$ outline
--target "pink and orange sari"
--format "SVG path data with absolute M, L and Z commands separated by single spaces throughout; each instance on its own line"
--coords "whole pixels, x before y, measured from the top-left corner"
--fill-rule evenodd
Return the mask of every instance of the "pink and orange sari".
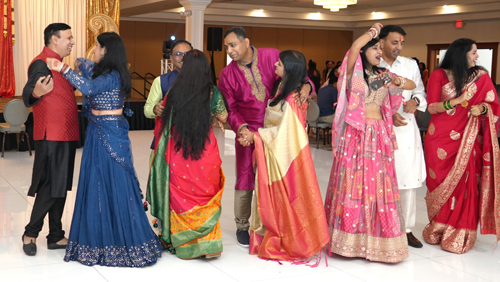
M 397 147 L 396 139 L 392 124 L 392 115 L 400 107 L 402 89 L 383 87 L 376 91 L 370 91 L 364 79 L 361 58 L 358 57 L 352 77 L 348 82 L 346 74 L 347 54 L 342 64 L 339 82 L 339 99 L 335 116 L 335 130 L 332 137 L 334 159 L 325 202 L 325 209 L 331 238 L 329 245 L 331 253 L 349 257 L 363 257 L 369 260 L 393 263 L 401 261 L 408 257 L 408 244 L 403 220 L 394 160 L 394 151 Z M 365 119 L 365 98 L 369 95 L 377 95 L 384 98 L 380 107 L 383 120 Z M 375 74 L 369 78 L 370 83 L 375 78 Z
M 288 261 L 303 261 L 314 256 L 328 243 L 329 235 L 322 200 L 312 159 L 307 135 L 305 131 L 306 107 L 295 102 L 295 98 L 290 94 L 283 105 L 279 104 L 273 107 L 267 107 L 265 115 L 264 128 L 260 128 L 255 134 L 255 156 L 257 168 L 257 172 L 250 233 L 250 254 L 257 254 L 259 258 Z
M 450 82 L 444 70 L 439 68 L 430 77 L 427 87 L 429 111 L 432 115 L 425 141 L 424 149 L 428 175 L 426 182 L 428 189 L 426 198 L 428 214 L 430 223 L 425 227 L 423 234 L 424 240 L 430 244 L 440 244 L 443 249 L 454 253 L 463 254 L 472 248 L 477 238 L 477 229 L 479 221 L 481 234 L 495 234 L 500 241 L 500 155 L 497 134 L 499 111 L 499 101 L 490 77 L 485 71 L 479 71 L 472 81 L 466 85 L 466 90 L 474 95 L 466 107 L 459 105 L 455 108 L 439 114 L 434 110 L 435 104 L 455 98 L 456 92 L 453 80 Z M 488 109 L 487 113 L 476 117 L 470 114 L 469 110 L 472 105 L 485 105 Z
M 196 258 L 201 256 L 212 257 L 220 255 L 223 249 L 220 225 L 219 221 L 221 213 L 221 202 L 225 178 L 222 169 L 217 140 L 211 129 L 209 133 L 209 140 L 206 144 L 200 160 L 183 159 L 182 150 L 175 152 L 175 141 L 171 136 L 170 121 L 163 127 L 163 120 L 159 119 L 155 127 L 155 148 L 148 183 L 147 200 L 151 206 L 151 214 L 161 221 L 160 236 L 171 247 L 171 251 L 176 254 L 179 258 L 188 259 Z M 213 115 L 217 117 L 226 118 L 227 114 L 222 97 L 218 89 L 214 87 L 211 106 Z

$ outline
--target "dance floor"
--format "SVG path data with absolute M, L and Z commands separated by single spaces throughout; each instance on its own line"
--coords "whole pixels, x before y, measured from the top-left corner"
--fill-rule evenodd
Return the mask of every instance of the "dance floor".
M 367 261 L 361 258 L 345 258 L 335 255 L 328 258 L 328 266 L 323 259 L 318 267 L 312 268 L 302 265 L 292 265 L 286 262 L 281 263 L 261 260 L 248 254 L 248 248 L 243 248 L 236 244 L 235 234 L 236 229 L 233 217 L 233 202 L 235 178 L 234 132 L 230 131 L 222 132 L 216 129 L 226 180 L 226 185 L 222 202 L 222 211 L 221 222 L 224 250 L 221 257 L 209 260 L 199 259 L 184 261 L 166 252 L 156 265 L 143 268 L 118 268 L 97 266 L 89 267 L 76 262 L 63 262 L 64 250 L 47 250 L 45 237 L 48 233 L 48 223 L 46 222 L 37 242 L 38 252 L 33 258 L 23 254 L 21 238 L 25 226 L 29 219 L 34 199 L 26 195 L 30 184 L 33 159 L 27 152 L 10 151 L 5 153 L 5 158 L 0 158 L 0 282 L 23 281 L 48 281 L 52 282 L 67 281 L 90 281 L 95 282 L 110 281 L 194 281 L 198 282 L 253 281 L 285 282 L 296 281 L 395 281 L 399 282 L 404 281 L 500 281 L 500 249 L 494 251 L 495 237 L 491 235 L 486 236 L 480 235 L 475 245 L 467 254 L 459 255 L 443 251 L 440 247 L 426 244 L 421 249 L 409 248 L 410 256 L 405 261 L 395 264 L 380 263 Z M 146 185 L 148 173 L 149 146 L 152 138 L 152 131 L 130 131 L 130 137 L 132 141 L 135 167 L 143 190 Z M 332 156 L 328 146 L 323 146 L 318 150 L 312 145 L 312 153 L 323 197 L 324 197 L 332 164 Z M 81 147 L 77 152 L 73 185 L 73 191 L 69 192 L 63 218 L 63 227 L 68 233 L 72 219 L 82 152 Z M 422 241 L 421 233 L 427 221 L 424 198 L 426 190 L 418 189 L 417 224 L 413 232 Z

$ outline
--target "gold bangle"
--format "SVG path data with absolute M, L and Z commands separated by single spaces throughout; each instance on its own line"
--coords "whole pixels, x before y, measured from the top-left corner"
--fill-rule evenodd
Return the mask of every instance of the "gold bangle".
M 405 86 L 406 82 L 405 78 L 401 77 L 398 77 L 398 78 L 400 82 L 400 84 L 396 86 L 399 88 L 403 88 Z
M 483 115 L 487 113 L 488 111 L 488 109 L 486 105 L 482 105 L 483 107 L 483 111 L 480 113 Z
M 446 111 L 450 109 L 451 108 L 448 108 L 447 102 L 449 101 L 445 101 L 444 103 L 443 101 L 443 107 Z

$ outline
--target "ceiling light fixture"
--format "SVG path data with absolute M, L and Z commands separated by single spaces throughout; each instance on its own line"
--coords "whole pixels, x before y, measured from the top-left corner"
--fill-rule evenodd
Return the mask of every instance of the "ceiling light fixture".
M 323 8 L 328 9 L 332 11 L 339 11 L 339 9 L 347 8 L 348 5 L 352 5 L 357 4 L 357 0 L 314 0 L 314 4 L 323 6 Z

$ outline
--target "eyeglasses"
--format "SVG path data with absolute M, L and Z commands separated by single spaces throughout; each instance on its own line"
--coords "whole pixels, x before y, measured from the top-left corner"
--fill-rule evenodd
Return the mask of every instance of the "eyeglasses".
M 177 52 L 172 54 L 177 57 L 181 57 L 187 54 L 187 52 Z

